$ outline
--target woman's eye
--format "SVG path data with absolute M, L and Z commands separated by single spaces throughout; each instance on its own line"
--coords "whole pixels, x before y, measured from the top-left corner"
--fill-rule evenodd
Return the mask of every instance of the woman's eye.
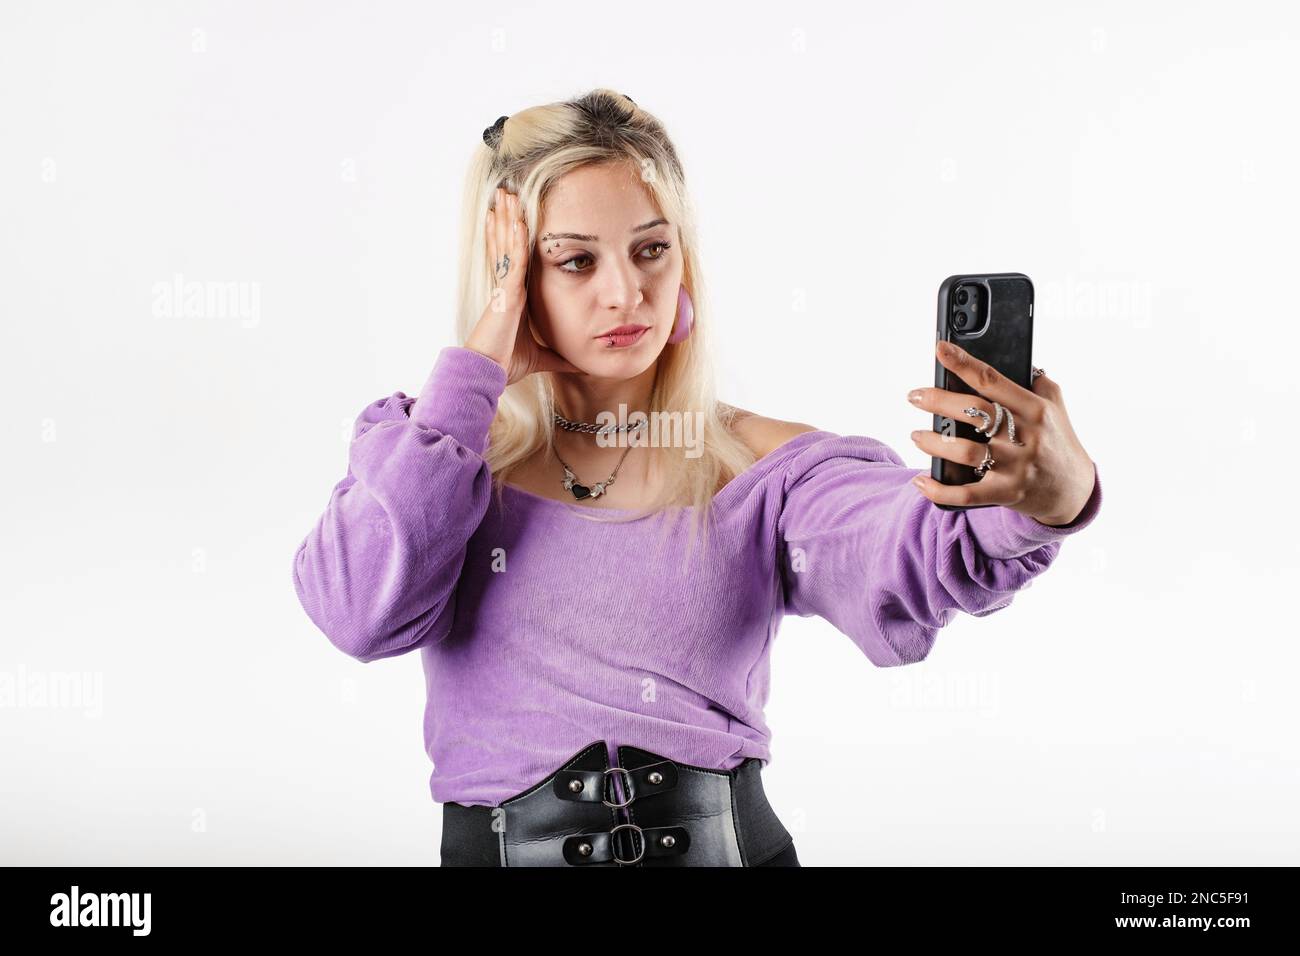
M 654 249 L 658 250 L 657 254 L 643 257 L 651 262 L 662 258 L 671 245 L 667 242 L 660 241 L 651 243 L 643 248 L 640 252 L 644 253 Z M 587 254 L 581 254 L 556 265 L 560 270 L 574 274 L 578 274 L 589 269 L 575 267 L 569 268 L 572 264 L 581 260 L 591 260 L 591 256 Z
M 567 268 L 570 264 L 580 260 L 592 258 L 589 255 L 581 254 L 559 264 L 558 268 L 566 272 L 577 273 L 586 270 L 578 269 L 571 269 Z

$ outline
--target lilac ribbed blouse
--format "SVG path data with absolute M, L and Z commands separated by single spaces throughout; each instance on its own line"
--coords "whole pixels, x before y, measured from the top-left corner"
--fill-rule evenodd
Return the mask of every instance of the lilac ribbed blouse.
M 347 472 L 294 557 L 294 584 L 305 613 L 337 648 L 364 663 L 420 649 L 428 692 L 423 725 L 434 801 L 494 806 L 543 779 L 591 741 L 632 745 L 693 765 L 729 770 L 750 756 L 770 761 L 770 732 L 765 720 L 771 646 L 783 615 L 821 616 L 849 638 L 878 667 L 922 661 L 958 610 L 981 617 L 1004 607 L 1055 559 L 1062 539 L 1092 523 L 1102 502 L 1099 474 L 1085 509 L 1071 525 L 1055 529 L 1004 506 L 947 512 L 926 499 L 909 481 L 915 474 L 886 443 L 867 437 L 812 430 L 795 436 L 728 483 L 717 495 L 708 543 L 687 553 L 689 510 L 619 523 L 597 523 L 586 505 L 547 499 L 506 485 L 499 505 L 483 453 L 507 374 L 494 360 L 467 348 L 447 347 L 416 399 L 399 391 L 366 407 L 356 421 Z

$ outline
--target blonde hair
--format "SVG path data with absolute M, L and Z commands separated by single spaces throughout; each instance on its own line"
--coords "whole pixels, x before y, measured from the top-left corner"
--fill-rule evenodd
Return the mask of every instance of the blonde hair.
M 714 495 L 724 484 L 755 463 L 755 453 L 731 431 L 736 409 L 717 400 L 711 358 L 709 309 L 705 300 L 695 223 L 679 158 L 660 121 L 625 96 L 607 89 L 597 89 L 571 100 L 530 107 L 509 115 L 495 148 L 482 141 L 472 157 L 466 180 L 463 208 L 457 331 L 458 341 L 464 344 L 490 301 L 493 286 L 484 227 L 495 189 L 501 184 L 521 198 L 531 254 L 543 203 L 553 182 L 583 165 L 631 163 L 665 218 L 677 225 L 684 265 L 682 282 L 694 303 L 694 328 L 684 342 L 667 344 L 657 359 L 658 366 L 650 399 L 651 409 L 692 415 L 702 411 L 702 454 L 690 459 L 678 449 L 644 445 L 653 465 L 665 478 L 663 490 L 641 509 L 590 509 L 591 520 L 620 522 L 690 506 L 695 513 L 691 542 L 702 527 L 706 534 Z M 512 471 L 544 447 L 554 453 L 552 372 L 537 372 L 507 387 L 499 400 L 484 457 L 490 467 L 498 500 Z

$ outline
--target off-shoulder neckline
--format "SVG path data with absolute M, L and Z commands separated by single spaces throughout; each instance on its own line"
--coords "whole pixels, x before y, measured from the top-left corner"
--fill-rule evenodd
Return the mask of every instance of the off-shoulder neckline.
M 725 504 L 728 496 L 739 493 L 735 490 L 745 482 L 751 486 L 766 473 L 771 471 L 773 466 L 796 448 L 822 438 L 837 437 L 834 433 L 818 429 L 798 433 L 757 460 L 747 469 L 727 482 L 711 499 L 711 508 L 716 509 Z M 642 509 L 593 507 L 536 494 L 507 483 L 502 483 L 501 487 L 519 497 L 554 506 L 573 512 L 588 514 L 606 513 L 613 515 L 629 515 L 637 513 Z M 688 512 L 696 510 L 694 505 L 682 507 Z

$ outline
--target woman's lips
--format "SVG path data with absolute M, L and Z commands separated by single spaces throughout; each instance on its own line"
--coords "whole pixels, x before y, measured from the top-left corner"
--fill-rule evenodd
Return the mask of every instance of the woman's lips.
M 638 342 L 645 334 L 649 330 L 647 326 L 636 331 L 627 333 L 611 333 L 598 337 L 605 343 L 607 348 L 625 348 Z

